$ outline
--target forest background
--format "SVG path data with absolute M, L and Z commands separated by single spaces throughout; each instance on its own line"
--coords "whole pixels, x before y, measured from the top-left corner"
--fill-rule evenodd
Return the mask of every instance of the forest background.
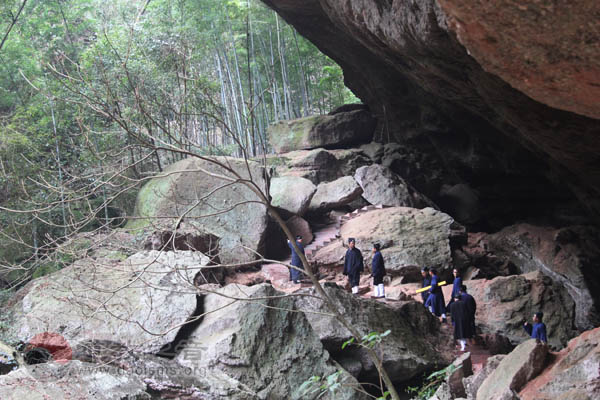
M 325 113 L 342 104 L 358 101 L 344 85 L 341 69 L 258 0 L 116 0 L 108 2 L 97 0 L 11 0 L 1 2 L 0 87 L 0 297 L 8 298 L 15 289 L 31 279 L 55 271 L 73 260 L 64 255 L 57 257 L 52 250 L 71 235 L 118 224 L 123 212 L 131 213 L 139 186 L 166 166 L 186 156 L 185 152 L 167 150 L 171 147 L 200 154 L 241 156 L 243 150 L 248 158 L 271 152 L 266 141 L 266 128 L 275 121 Z

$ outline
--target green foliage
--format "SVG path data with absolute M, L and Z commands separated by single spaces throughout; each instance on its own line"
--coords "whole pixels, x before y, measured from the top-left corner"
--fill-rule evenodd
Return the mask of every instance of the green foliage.
M 333 396 L 340 389 L 342 385 L 341 381 L 342 371 L 336 371 L 336 372 L 325 377 L 313 376 L 306 381 L 300 386 L 299 391 L 301 396 L 311 396 L 317 395 L 317 399 L 322 397 L 327 394 L 331 394 Z
M 406 392 L 410 394 L 416 395 L 416 399 L 421 400 L 427 400 L 431 398 L 435 393 L 439 387 L 446 379 L 450 375 L 463 366 L 458 366 L 451 364 L 443 369 L 434 372 L 429 375 L 424 379 L 423 384 L 419 387 L 407 387 Z
M 380 344 L 383 339 L 391 333 L 391 330 L 388 330 L 380 334 L 376 332 L 372 332 L 362 337 L 360 342 L 357 343 L 360 347 L 373 348 L 377 345 Z M 353 337 L 346 341 L 342 345 L 342 349 L 344 349 L 349 345 L 355 343 L 355 338 Z

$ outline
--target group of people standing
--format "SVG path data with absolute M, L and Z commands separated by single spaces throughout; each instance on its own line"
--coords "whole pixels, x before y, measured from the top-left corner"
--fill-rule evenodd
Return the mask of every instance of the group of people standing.
M 474 298 L 468 292 L 457 269 L 453 269 L 453 286 L 450 301 L 446 304 L 436 269 L 424 267 L 421 271 L 423 279 L 421 288 L 430 288 L 421 293 L 423 303 L 428 310 L 437 317 L 441 317 L 442 323 L 446 323 L 448 311 L 454 328 L 454 339 L 458 341 L 461 351 L 465 351 L 467 340 L 472 339 L 476 333 L 475 315 L 477 306 Z M 355 238 L 348 238 L 348 248 L 345 255 L 343 274 L 347 276 L 353 295 L 359 295 L 359 288 L 360 275 L 364 270 L 364 262 L 362 253 L 356 246 Z M 386 274 L 383 257 L 378 243 L 374 243 L 372 249 L 373 255 L 372 259 L 371 274 L 373 281 L 374 293 L 371 298 L 385 298 L 383 278 Z M 547 343 L 546 327 L 542 320 L 543 314 L 539 312 L 533 315 L 533 325 L 525 322 L 524 329 L 531 337 L 542 343 Z M 292 244 L 288 241 L 292 254 L 291 264 L 298 269 L 290 268 L 290 278 L 294 283 L 298 283 L 302 276 L 302 263 Z M 304 253 L 301 236 L 296 236 L 296 243 L 303 255 Z

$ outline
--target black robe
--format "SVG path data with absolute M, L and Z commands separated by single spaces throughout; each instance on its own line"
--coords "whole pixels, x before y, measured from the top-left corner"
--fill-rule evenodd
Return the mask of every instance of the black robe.
M 429 286 L 430 286 L 431 282 L 431 278 L 428 276 L 427 276 L 423 279 L 422 288 Z M 425 304 L 429 295 L 429 290 L 427 290 L 423 292 L 422 291 L 421 295 L 423 303 Z
M 472 322 L 469 309 L 465 301 L 460 299 L 451 304 L 449 309 L 452 319 L 454 326 L 454 339 L 467 339 L 473 337 Z
M 462 293 L 461 295 L 461 299 L 465 302 L 469 315 L 471 321 L 472 331 L 475 336 L 475 332 L 476 334 L 475 325 L 476 303 L 475 299 L 470 294 L 466 293 Z
M 349 280 L 352 287 L 359 285 L 360 278 L 360 274 L 364 269 L 363 258 L 362 254 L 359 249 L 355 248 L 347 250 L 345 257 L 344 269 L 343 274 L 348 276 Z

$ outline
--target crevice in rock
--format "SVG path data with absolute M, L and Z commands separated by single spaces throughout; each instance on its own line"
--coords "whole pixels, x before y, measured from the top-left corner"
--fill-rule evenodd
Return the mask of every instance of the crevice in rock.
M 180 328 L 172 342 L 166 344 L 158 351 L 157 356 L 169 359 L 174 359 L 186 346 L 191 335 L 202 322 L 204 318 L 205 307 L 204 302 L 205 295 L 196 295 L 196 307 L 194 311 Z

